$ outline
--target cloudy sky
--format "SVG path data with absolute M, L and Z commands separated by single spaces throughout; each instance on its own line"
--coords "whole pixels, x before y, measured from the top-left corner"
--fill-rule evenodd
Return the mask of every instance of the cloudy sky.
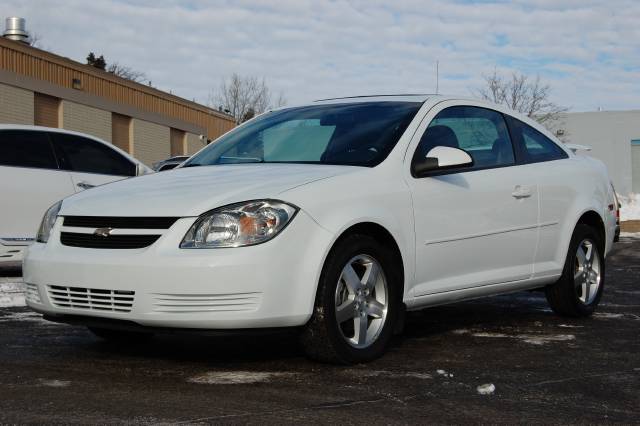
M 575 111 L 606 109 L 640 109 L 640 0 L 448 0 L 358 0 L 350 1 L 294 0 L 139 0 L 2 0 L 0 15 L 26 17 L 28 29 L 40 35 L 43 48 L 82 62 L 90 50 L 102 54 L 109 61 L 116 61 L 145 72 L 155 87 L 204 103 L 211 89 L 219 86 L 222 78 L 233 73 L 265 77 L 272 91 L 283 91 L 290 104 L 334 96 L 393 93 L 432 93 L 435 89 L 435 63 L 440 63 L 440 92 L 468 96 L 494 68 L 506 72 L 515 70 L 540 77 L 552 86 L 554 101 Z

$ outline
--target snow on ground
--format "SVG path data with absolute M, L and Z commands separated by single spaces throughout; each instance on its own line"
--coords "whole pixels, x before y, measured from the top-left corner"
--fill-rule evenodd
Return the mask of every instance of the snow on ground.
M 68 387 L 71 383 L 70 381 L 58 380 L 54 379 L 54 380 L 39 379 L 39 382 L 41 386 L 54 387 Z
M 477 387 L 477 392 L 481 395 L 489 395 L 494 393 L 495 391 L 495 385 L 491 383 L 489 384 L 484 384 Z
M 629 232 L 621 232 L 620 235 L 621 238 L 627 238 L 640 239 L 640 232 L 633 233 Z
M 475 337 L 492 338 L 510 338 L 519 340 L 529 344 L 538 345 L 544 345 L 553 342 L 559 342 L 576 340 L 574 334 L 552 334 L 548 335 L 540 334 L 511 334 L 491 332 L 475 332 L 471 330 L 463 329 L 453 330 L 453 334 L 470 334 Z
M 404 372 L 396 372 L 384 370 L 371 370 L 373 371 L 365 370 L 365 371 L 357 369 L 358 370 L 350 370 L 349 372 L 354 375 L 360 377 L 360 376 L 369 377 L 378 377 L 391 378 L 395 379 L 397 378 L 402 379 L 406 378 L 425 379 L 431 379 L 434 377 L 430 374 L 421 372 L 412 371 Z
M 5 312 L 0 311 L 0 323 L 7 322 L 21 321 L 32 322 L 37 322 L 42 325 L 51 326 L 58 326 L 59 324 L 45 320 L 43 319 L 42 315 L 32 311 L 22 312 L 5 311 Z
M 636 220 L 640 220 L 640 193 L 631 193 L 627 196 L 618 195 L 619 202 L 622 206 L 620 210 L 620 221 Z
M 436 370 L 437 374 L 441 375 L 445 377 L 452 378 L 453 376 L 453 374 L 441 369 L 437 369 L 439 370 Z
M 625 319 L 640 320 L 640 316 L 637 315 L 632 313 L 621 313 L 601 312 L 595 312 L 593 315 L 594 318 L 599 319 Z
M 192 377 L 188 379 L 188 382 L 199 384 L 229 385 L 236 384 L 248 384 L 268 382 L 275 378 L 291 376 L 293 373 L 263 372 L 239 371 L 223 371 L 221 372 L 209 372 Z
M 3 278 L 0 282 L 0 308 L 7 307 L 18 307 L 25 306 L 24 283 L 20 282 L 20 278 L 10 277 L 12 278 Z M 7 281 L 11 279 L 11 282 Z

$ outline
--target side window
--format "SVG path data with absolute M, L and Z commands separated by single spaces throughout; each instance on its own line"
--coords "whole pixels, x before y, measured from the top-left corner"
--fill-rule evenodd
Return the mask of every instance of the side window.
M 0 165 L 33 168 L 58 169 L 56 161 L 50 141 L 47 133 L 34 131 L 7 130 L 5 131 L 0 131 Z
M 548 161 L 567 158 L 568 156 L 557 144 L 532 127 L 514 118 L 510 118 L 510 126 L 514 135 L 520 146 L 524 162 L 529 163 Z
M 61 164 L 61 168 L 72 171 L 110 175 L 127 176 L 135 176 L 136 172 L 135 164 L 130 161 L 119 153 L 105 145 L 89 139 L 77 136 L 60 133 L 51 133 L 52 138 L 56 152 Z
M 470 170 L 506 166 L 515 164 L 514 152 L 505 121 L 501 113 L 483 108 L 467 106 L 455 106 L 443 110 L 432 120 L 421 139 L 415 155 L 426 156 L 430 150 L 436 146 L 445 146 L 463 149 L 471 156 L 474 162 L 473 167 L 464 170 Z

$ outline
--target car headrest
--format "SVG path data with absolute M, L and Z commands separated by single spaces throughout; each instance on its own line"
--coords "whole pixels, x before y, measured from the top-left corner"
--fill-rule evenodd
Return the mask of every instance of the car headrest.
M 423 141 L 428 141 L 428 147 L 425 146 L 426 149 L 430 149 L 436 146 L 442 146 L 455 148 L 459 148 L 459 143 L 456 134 L 450 127 L 442 125 L 436 125 L 434 126 L 428 127 L 421 139 L 420 143 L 422 146 Z M 425 156 L 428 152 L 424 152 Z

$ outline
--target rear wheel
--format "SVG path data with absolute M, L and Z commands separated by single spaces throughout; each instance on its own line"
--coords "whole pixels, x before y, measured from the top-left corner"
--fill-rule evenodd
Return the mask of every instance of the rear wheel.
M 605 265 L 603 245 L 596 231 L 591 227 L 580 223 L 574 231 L 561 278 L 554 284 L 547 287 L 545 291 L 547 299 L 552 309 L 557 313 L 561 315 L 576 317 L 584 317 L 592 314 L 600 301 L 604 287 Z
M 153 333 L 137 332 L 103 328 L 97 327 L 88 327 L 89 331 L 98 337 L 109 342 L 120 343 L 138 343 L 146 341 L 153 337 Z
M 401 287 L 400 276 L 393 252 L 369 236 L 363 235 L 353 235 L 345 238 L 334 247 L 324 266 L 320 281 L 313 315 L 302 335 L 302 343 L 309 356 L 320 361 L 339 363 L 353 363 L 369 361 L 382 355 L 390 342 L 401 307 Z

